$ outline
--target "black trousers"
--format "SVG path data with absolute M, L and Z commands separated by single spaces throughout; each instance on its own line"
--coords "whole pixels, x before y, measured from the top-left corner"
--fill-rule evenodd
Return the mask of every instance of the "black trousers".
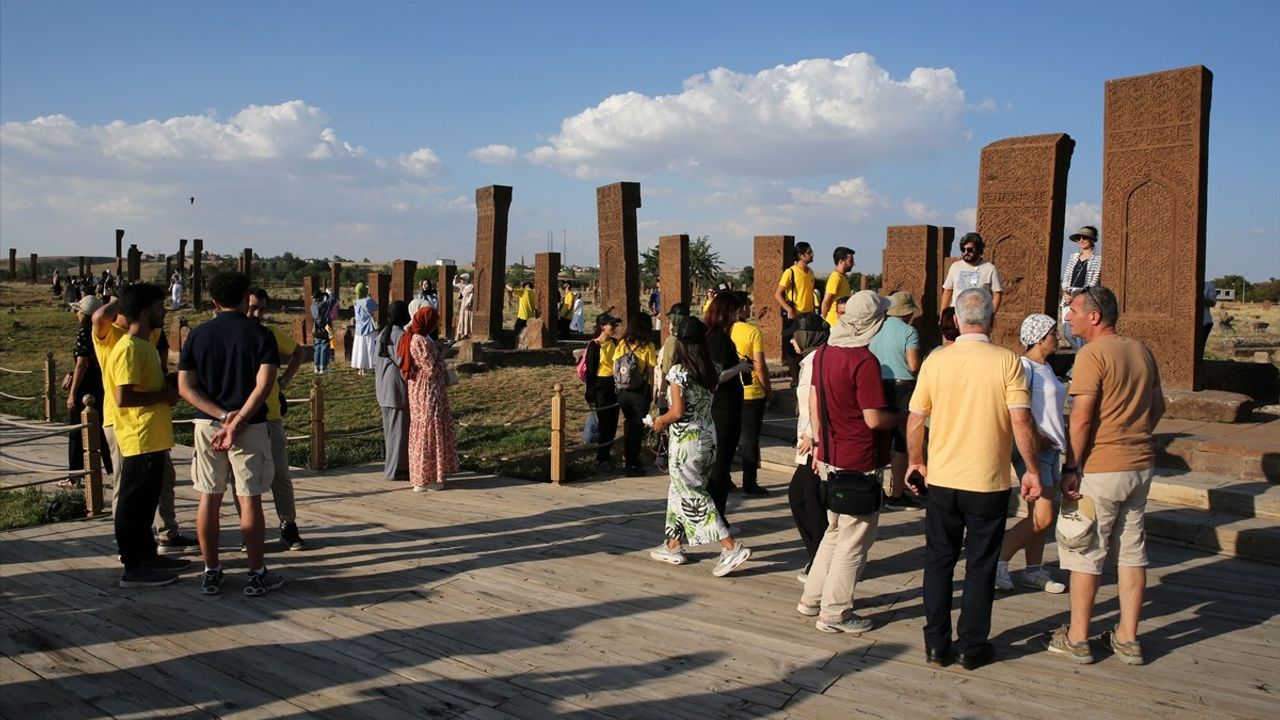
M 617 398 L 625 421 L 623 430 L 624 434 L 624 460 L 627 468 L 640 468 L 640 452 L 646 429 L 642 420 L 648 413 L 650 405 L 650 390 L 646 387 L 636 390 L 624 390 L 617 392 Z
M 743 401 L 738 449 L 738 454 L 742 464 L 742 485 L 744 489 L 756 487 L 758 483 L 758 469 L 760 465 L 760 438 L 765 411 L 766 399 L 747 399 Z
M 616 437 L 619 415 L 619 409 L 615 408 L 608 410 L 597 410 L 598 430 L 597 443 L 611 443 Z M 596 379 L 593 394 L 592 407 L 599 408 L 617 404 L 618 398 L 613 383 L 613 377 L 606 377 Z M 597 462 L 608 463 L 611 459 L 612 444 L 604 444 L 597 451 Z
M 119 552 L 126 570 L 136 569 L 157 554 L 156 544 L 151 527 L 157 511 L 166 460 L 164 451 L 123 457 L 119 474 L 120 492 L 114 515 L 114 530 Z
M 807 553 L 806 566 L 811 565 L 828 525 L 826 510 L 822 506 L 819 495 L 819 479 L 806 458 L 806 463 L 797 466 L 790 483 L 788 493 L 789 504 L 793 518 Z
M 966 562 L 966 573 L 962 591 L 961 611 L 956 630 L 956 651 L 962 653 L 976 652 L 987 641 L 990 631 L 996 564 L 1004 535 L 1009 497 L 1008 491 L 984 493 L 930 486 L 926 504 L 926 548 L 923 586 L 926 623 L 924 633 L 926 647 L 944 650 L 951 645 L 951 617 L 954 569 L 963 545 Z
M 84 457 L 83 434 L 80 430 L 69 434 L 68 453 L 68 470 L 84 470 Z M 109 474 L 113 474 L 114 470 L 112 463 L 110 450 L 104 432 L 100 430 L 99 446 L 100 450 L 100 460 L 103 472 Z M 82 422 L 84 406 L 78 399 L 76 404 L 69 414 L 68 425 L 76 425 Z M 102 397 L 96 397 L 97 407 L 102 408 Z
M 727 518 L 725 511 L 730 484 L 730 471 L 741 432 L 742 420 L 742 399 L 731 396 L 723 400 L 713 401 L 712 409 L 717 445 L 716 456 L 713 470 L 707 489 L 721 518 Z

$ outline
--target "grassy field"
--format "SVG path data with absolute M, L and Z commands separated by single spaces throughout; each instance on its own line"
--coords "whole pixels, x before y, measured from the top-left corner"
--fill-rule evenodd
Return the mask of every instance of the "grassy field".
M 562 382 L 571 407 L 584 405 L 572 366 L 536 368 L 512 368 L 463 377 L 460 383 L 449 390 L 463 469 L 544 481 L 548 476 L 549 415 L 552 386 Z M 19 396 L 41 396 L 43 389 L 43 365 L 45 352 L 54 352 L 57 383 L 72 366 L 71 357 L 77 318 L 43 286 L 0 283 L 0 368 L 36 371 L 23 375 L 0 372 L 0 391 Z M 380 428 L 372 434 L 348 438 L 333 438 L 326 440 L 326 467 L 333 468 L 382 461 L 383 443 L 372 375 L 361 376 L 336 359 L 325 376 L 315 376 L 307 362 L 284 393 L 290 398 L 306 398 L 317 380 L 325 397 L 325 428 L 328 433 Z M 0 518 L 43 518 L 47 501 L 30 494 L 0 493 Z M 291 404 L 284 421 L 289 435 L 310 435 L 312 420 L 308 403 Z M 19 401 L 0 397 L 0 413 L 43 419 L 43 401 Z M 290 463 L 296 466 L 309 466 L 310 440 L 290 442 Z M 592 472 L 585 456 L 570 465 L 570 479 L 582 479 Z M 176 425 L 177 442 L 191 444 L 190 425 Z M 181 310 L 194 328 L 211 315 Z M 175 418 L 190 418 L 193 410 L 183 401 L 174 409 Z M 66 421 L 65 394 L 58 390 L 57 419 Z M 273 296 L 298 298 L 298 290 L 273 291 Z M 288 318 L 279 312 L 270 321 L 288 328 Z M 581 414 L 571 414 L 569 424 L 580 428 Z M 176 354 L 172 356 L 171 369 L 176 366 Z

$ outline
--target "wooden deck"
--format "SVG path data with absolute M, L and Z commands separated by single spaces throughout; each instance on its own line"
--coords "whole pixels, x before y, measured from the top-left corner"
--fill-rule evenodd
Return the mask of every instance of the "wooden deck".
M 784 475 L 765 474 L 772 497 L 730 500 L 732 515 L 755 554 L 744 571 L 724 579 L 711 577 L 712 547 L 683 568 L 654 563 L 645 552 L 660 540 L 666 478 L 619 479 L 562 487 L 485 477 L 461 477 L 442 493 L 416 494 L 365 469 L 321 475 L 297 472 L 300 524 L 309 549 L 280 553 L 272 543 L 270 563 L 288 578 L 284 588 L 260 599 L 241 596 L 244 564 L 235 528 L 223 529 L 227 582 L 220 597 L 200 597 L 196 569 L 168 588 L 120 591 L 110 520 L 72 522 L 0 533 L 0 716 L 19 719 L 129 717 L 604 718 L 1028 718 L 1276 718 L 1280 688 L 1280 577 L 1274 567 L 1155 544 L 1142 636 L 1150 665 L 1130 668 L 1098 649 L 1099 663 L 1080 667 L 1041 652 L 1038 636 L 1067 619 L 1067 597 L 1028 591 L 997 597 L 992 635 L 1003 661 L 975 672 L 925 666 L 921 638 L 922 516 L 918 511 L 886 512 L 856 606 L 879 626 L 860 638 L 822 634 L 795 611 L 802 551 L 787 509 Z M 1117 617 L 1113 574 L 1100 595 L 1097 633 Z M 190 528 L 196 496 L 189 487 L 179 489 L 179 515 Z

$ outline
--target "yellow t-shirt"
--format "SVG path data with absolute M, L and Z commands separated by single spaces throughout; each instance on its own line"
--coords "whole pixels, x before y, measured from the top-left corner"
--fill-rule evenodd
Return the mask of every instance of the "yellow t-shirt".
M 611 339 L 599 343 L 599 362 L 597 370 L 597 377 L 613 377 L 613 363 L 616 357 L 616 349 L 619 341 Z
M 730 338 L 734 344 L 739 356 L 754 361 L 757 353 L 763 353 L 763 338 L 762 333 L 757 326 L 749 323 L 738 321 L 731 328 Z M 760 382 L 757 370 L 752 370 L 752 383 L 744 388 L 744 400 L 763 399 L 766 395 L 763 386 Z
M 976 492 L 1007 491 L 1010 486 L 1010 459 L 1013 446 L 1013 436 L 1009 408 L 1030 408 L 1030 398 L 1022 365 L 1016 354 L 1006 348 L 994 345 L 979 335 L 963 335 L 952 345 L 931 353 L 922 365 L 909 406 L 911 411 L 930 417 L 927 466 L 929 485 Z
M 705 317 L 714 298 L 715 297 L 711 297 L 706 299 L 702 306 L 702 316 Z
M 826 281 L 824 300 L 826 295 L 833 295 L 833 301 L 824 319 L 831 327 L 835 327 L 839 319 L 836 300 L 851 295 L 851 285 L 847 276 L 843 273 L 833 271 Z
M 122 457 L 126 457 L 170 449 L 174 445 L 171 408 L 166 401 L 139 407 L 116 407 L 115 433 Z M 165 379 L 158 353 L 150 343 L 127 334 L 116 342 L 108 362 L 113 383 L 106 391 L 114 396 L 116 386 L 130 386 L 142 392 L 158 392 L 165 389 Z
M 102 427 L 110 427 L 115 425 L 117 409 L 114 397 L 114 390 L 116 386 L 110 373 L 109 360 L 115 346 L 121 338 L 127 335 L 127 330 L 119 327 L 114 324 L 109 324 L 106 339 L 101 339 L 91 332 L 94 349 L 102 375 L 103 386 L 105 390 L 102 411 Z M 152 331 L 149 337 L 153 347 L 157 344 L 160 336 L 161 330 L 157 328 Z
M 529 288 L 523 288 L 512 291 L 518 300 L 517 318 L 523 320 L 529 320 L 535 316 L 536 294 L 536 290 Z
M 786 291 L 784 295 L 795 307 L 799 313 L 814 312 L 814 291 L 815 279 L 812 271 L 809 267 L 802 270 L 794 265 L 785 270 L 780 278 L 778 285 Z
M 563 296 L 560 309 L 560 317 L 566 319 L 572 319 L 573 307 L 577 296 L 571 291 L 566 291 Z
M 613 355 L 614 362 L 628 352 L 634 352 L 642 374 L 651 374 L 653 369 L 657 364 L 657 351 L 653 343 L 636 344 L 623 340 L 615 344 Z
M 281 405 L 279 400 L 281 389 L 278 377 L 282 374 L 297 346 L 291 335 L 274 326 L 266 326 L 276 338 L 279 352 L 279 366 L 281 371 L 277 373 L 272 387 L 265 401 L 268 421 L 282 420 Z

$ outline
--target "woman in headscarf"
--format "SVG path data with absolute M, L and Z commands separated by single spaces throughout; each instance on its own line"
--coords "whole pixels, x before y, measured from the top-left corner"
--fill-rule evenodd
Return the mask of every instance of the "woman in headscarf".
M 351 365 L 361 377 L 374 367 L 375 347 L 378 335 L 375 320 L 378 306 L 375 300 L 369 296 L 364 283 L 357 283 L 355 287 L 356 299 L 353 304 L 353 309 L 355 329 L 351 359 Z
M 382 417 L 385 445 L 384 480 L 404 480 L 409 478 L 408 452 L 409 448 L 409 412 L 407 383 L 400 370 L 397 353 L 398 343 L 405 333 L 405 327 L 411 321 L 406 302 L 397 300 L 389 304 L 387 322 L 376 337 L 375 380 L 376 394 Z
M 415 492 L 443 489 L 444 477 L 459 468 L 454 425 L 446 391 L 447 382 L 445 362 L 436 345 L 438 318 L 435 308 L 424 307 L 415 314 L 405 334 L 397 343 L 397 355 L 402 376 L 407 382 L 409 413 L 409 479 Z
M 814 351 L 828 340 L 828 329 L 822 318 L 814 314 L 804 314 L 798 321 L 797 328 L 790 341 L 800 361 L 796 398 L 798 412 L 796 454 L 796 469 L 790 482 L 788 495 L 791 512 L 807 553 L 806 569 L 797 577 L 804 582 L 828 523 L 827 515 L 819 497 L 819 480 L 812 467 L 812 454 L 814 443 L 810 421 L 809 403 L 812 381 Z

